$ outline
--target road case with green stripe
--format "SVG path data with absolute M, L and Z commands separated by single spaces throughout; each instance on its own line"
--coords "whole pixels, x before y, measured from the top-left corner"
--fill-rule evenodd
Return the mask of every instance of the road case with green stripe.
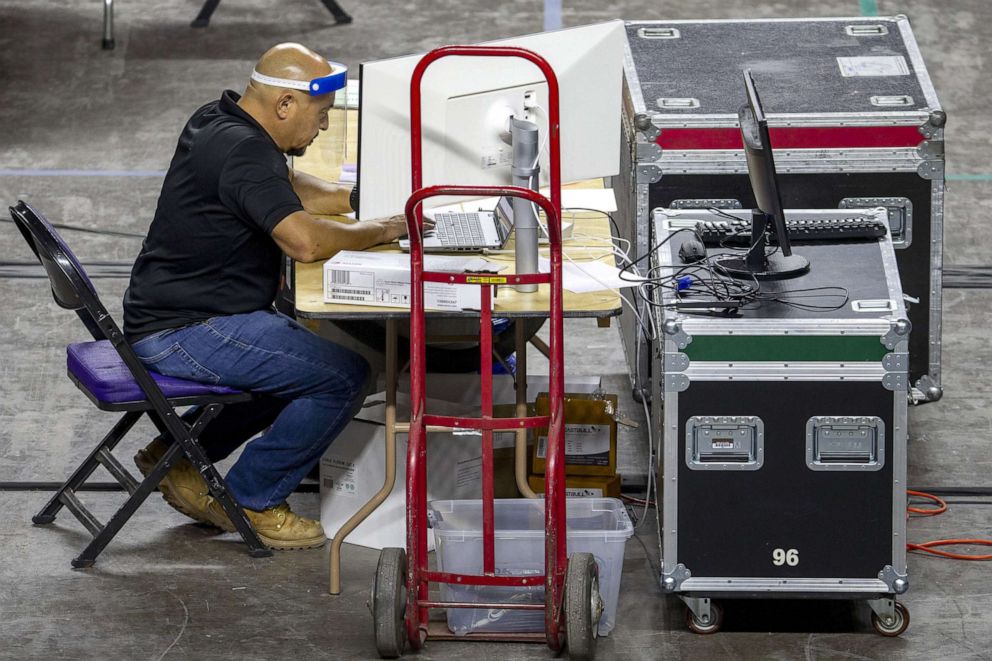
M 908 348 L 911 326 L 906 313 L 892 242 L 889 237 L 860 242 L 795 244 L 793 250 L 811 260 L 811 272 L 798 278 L 761 283 L 762 293 L 778 292 L 778 299 L 827 306 L 827 299 L 798 298 L 797 290 L 842 287 L 848 298 L 838 310 L 801 309 L 771 299 L 751 304 L 733 315 L 675 309 L 672 289 L 657 289 L 654 310 L 660 340 L 655 343 L 653 400 L 652 423 L 663 439 L 661 456 L 663 567 L 660 579 L 664 590 L 686 601 L 688 626 L 699 633 L 719 629 L 722 612 L 714 600 L 722 598 L 814 597 L 867 600 L 878 633 L 897 636 L 908 622 L 908 612 L 895 599 L 908 588 L 905 545 Z M 654 255 L 655 273 L 690 272 L 677 253 L 690 232 L 674 232 L 715 216 L 706 210 L 654 210 L 655 241 L 675 233 Z M 800 218 L 839 211 L 791 210 L 786 216 Z M 884 220 L 887 212 L 882 208 L 856 211 Z

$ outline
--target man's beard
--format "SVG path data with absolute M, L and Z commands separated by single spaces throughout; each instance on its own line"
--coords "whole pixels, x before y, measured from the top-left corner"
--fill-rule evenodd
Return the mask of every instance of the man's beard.
M 285 153 L 289 156 L 296 157 L 302 157 L 305 153 L 309 145 L 305 146 L 291 149 Z

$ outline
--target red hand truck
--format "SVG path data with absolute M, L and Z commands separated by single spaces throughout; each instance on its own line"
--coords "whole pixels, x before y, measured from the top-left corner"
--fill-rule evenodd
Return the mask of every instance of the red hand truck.
M 371 597 L 376 645 L 382 658 L 396 658 L 408 647 L 415 652 L 429 639 L 454 639 L 443 623 L 429 621 L 430 608 L 544 609 L 545 633 L 471 633 L 458 639 L 544 642 L 557 653 L 568 647 L 571 659 L 593 659 L 602 604 L 598 588 L 598 568 L 591 553 L 567 554 L 564 458 L 564 377 L 562 287 L 559 94 L 556 76 L 546 60 L 532 51 L 517 47 L 449 46 L 433 50 L 422 58 L 414 70 L 410 88 L 411 118 L 412 193 L 406 205 L 411 265 L 410 382 L 411 419 L 409 427 L 406 483 L 408 556 L 402 548 L 386 548 L 380 555 Z M 431 63 L 448 56 L 516 57 L 529 60 L 543 72 L 549 87 L 550 200 L 532 190 L 511 186 L 422 186 L 421 113 L 421 80 Z M 424 199 L 439 196 L 518 196 L 542 207 L 547 215 L 550 244 L 550 273 L 499 276 L 465 273 L 459 274 L 424 271 L 422 236 Z M 429 571 L 427 537 L 426 433 L 453 429 L 479 429 L 482 437 L 482 501 L 483 571 L 479 576 Z M 494 418 L 492 396 L 492 288 L 497 285 L 550 284 L 550 347 L 549 416 Z M 545 506 L 545 570 L 543 575 L 510 576 L 496 574 L 493 469 L 493 431 L 547 427 L 548 431 Z M 426 344 L 423 282 L 480 285 L 481 289 L 480 341 L 481 417 L 471 418 L 432 415 L 425 412 Z M 429 599 L 430 583 L 530 588 L 544 583 L 545 604 L 452 602 Z

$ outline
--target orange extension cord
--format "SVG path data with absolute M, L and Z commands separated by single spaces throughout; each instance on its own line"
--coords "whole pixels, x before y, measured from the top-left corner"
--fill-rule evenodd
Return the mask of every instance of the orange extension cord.
M 977 555 L 956 553 L 941 550 L 934 547 L 963 545 L 982 546 L 992 546 L 992 540 L 972 539 L 948 539 L 930 541 L 918 544 L 907 543 L 907 550 L 923 552 L 955 560 L 982 561 L 992 560 L 992 554 Z M 907 512 L 921 516 L 934 516 L 944 513 L 948 508 L 947 503 L 937 496 L 917 491 L 907 490 L 907 495 L 930 500 L 937 506 L 924 508 L 911 506 L 907 506 Z

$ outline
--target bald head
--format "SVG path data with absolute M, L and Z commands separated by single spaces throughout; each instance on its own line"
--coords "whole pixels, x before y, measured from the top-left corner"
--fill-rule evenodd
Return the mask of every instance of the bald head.
M 327 112 L 333 103 L 335 94 L 331 93 L 311 96 L 305 91 L 291 89 L 250 80 L 239 105 L 261 124 L 283 151 L 291 155 L 301 155 L 319 132 L 327 127 Z M 276 78 L 307 82 L 333 73 L 332 67 L 326 59 L 307 47 L 297 43 L 282 43 L 271 48 L 263 54 L 254 68 L 260 74 Z
M 264 75 L 274 77 L 308 82 L 312 79 L 332 74 L 332 68 L 327 60 L 308 48 L 298 43 L 281 43 L 271 48 L 262 55 L 255 66 L 255 70 Z M 279 88 L 258 83 L 250 79 L 246 92 L 246 96 L 254 94 L 271 95 L 278 92 Z

